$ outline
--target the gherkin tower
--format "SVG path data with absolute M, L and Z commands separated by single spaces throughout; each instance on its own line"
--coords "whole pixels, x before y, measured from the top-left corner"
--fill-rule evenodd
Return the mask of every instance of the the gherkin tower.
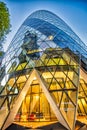
M 59 121 L 63 126 L 69 130 L 74 130 L 76 118 L 82 114 L 87 115 L 87 100 L 86 96 L 87 86 L 87 48 L 86 46 L 64 21 L 54 14 L 48 11 L 43 10 L 39 10 L 31 14 L 24 22 L 17 32 L 8 48 L 8 49 L 2 62 L 1 69 L 0 74 L 1 72 L 0 83 L 1 81 L 0 92 L 0 128 L 3 130 L 7 128 L 11 123 L 16 122 L 52 122 Z

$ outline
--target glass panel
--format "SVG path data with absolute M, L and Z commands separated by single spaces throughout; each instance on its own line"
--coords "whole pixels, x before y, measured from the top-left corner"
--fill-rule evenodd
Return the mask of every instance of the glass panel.
M 40 76 L 44 83 L 48 88 L 47 88 L 54 101 L 59 109 L 62 116 L 66 121 L 71 128 L 72 128 L 75 121 L 76 107 L 77 103 L 77 99 L 78 89 L 77 90 L 79 79 L 79 69 L 78 64 L 71 55 L 71 54 L 64 50 L 57 48 L 53 48 L 49 47 L 49 42 L 43 41 L 41 43 L 37 43 L 37 36 L 32 34 L 29 33 L 31 32 L 26 33 L 26 30 L 24 36 L 22 43 L 23 41 L 23 45 L 21 46 L 21 50 L 18 56 L 19 57 L 15 59 L 15 54 L 13 57 L 11 64 L 9 62 L 7 69 L 8 70 L 9 70 L 9 74 L 3 76 L 7 78 L 2 81 L 6 81 L 6 85 L 2 85 L 4 89 L 1 95 L 7 95 L 6 101 L 4 100 L 5 98 L 0 97 L 0 103 L 4 102 L 5 101 L 7 106 L 5 106 L 9 109 L 8 110 L 12 108 L 16 97 L 25 85 L 25 84 L 27 80 L 30 75 L 30 72 L 34 69 L 36 69 L 40 75 Z M 55 115 L 51 108 L 51 106 L 47 100 L 45 95 L 43 92 L 42 87 L 38 82 L 36 78 L 35 77 L 27 93 L 24 100 L 21 105 L 15 118 L 15 121 L 53 121 L 57 120 Z M 85 82 L 81 81 L 80 88 L 80 92 L 79 97 L 84 96 L 85 98 L 86 94 L 85 91 L 87 87 Z M 84 105 L 86 108 L 86 97 L 84 100 L 80 99 L 82 103 L 81 106 L 79 103 L 80 111 L 82 111 L 82 113 L 84 109 Z M 39 46 L 39 45 L 41 45 L 41 50 Z M 72 117 L 69 116 L 72 114 Z M 7 74 L 8 71 L 7 70 L 6 73 Z
M 32 83 L 30 88 L 23 102 L 22 103 L 22 104 L 15 118 L 15 121 L 48 121 L 57 120 L 51 108 L 51 107 L 46 98 L 45 95 L 40 87 L 38 82 L 36 81 L 38 80 L 34 80 Z
M 24 76 L 20 76 L 17 80 L 17 83 L 22 83 L 26 81 L 26 76 L 22 75 Z
M 0 129 L 5 120 L 7 116 L 9 111 L 8 110 L 7 105 L 7 101 L 6 99 L 3 105 L 0 110 Z
M 4 102 L 6 98 L 6 96 L 1 96 L 0 94 L 0 109 L 1 107 Z
M 23 69 L 21 65 L 18 65 L 17 69 L 16 67 L 16 71 L 22 70 Z
M 85 99 L 83 98 L 82 97 L 81 102 L 82 104 L 86 115 L 87 112 L 87 104 Z
M 16 78 L 10 78 L 7 85 L 9 86 L 13 86 L 16 80 L 14 79 Z
M 60 109 L 60 110 L 67 122 L 67 124 L 68 122 L 72 129 L 73 127 L 73 126 L 75 115 L 75 107 L 70 100 L 68 96 L 64 93 L 63 94 L 61 102 Z M 71 113 L 72 116 L 70 116 Z
M 81 100 L 79 98 L 78 103 L 78 104 L 80 108 L 82 114 L 86 114 L 85 113 Z

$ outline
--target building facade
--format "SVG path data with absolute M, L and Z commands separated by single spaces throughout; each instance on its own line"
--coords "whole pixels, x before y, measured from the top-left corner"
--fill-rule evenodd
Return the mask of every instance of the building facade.
M 2 130 L 6 129 L 12 122 L 52 122 L 59 121 L 63 126 L 69 130 L 75 130 L 75 122 L 78 116 L 84 115 L 86 118 L 87 112 L 87 81 L 87 47 L 81 40 L 64 21 L 54 14 L 48 11 L 44 10 L 40 10 L 33 13 L 26 19 L 17 32 L 8 48 L 1 65 L 2 68 L 0 72 L 1 74 L 0 80 L 1 84 L 0 89 L 0 126 Z

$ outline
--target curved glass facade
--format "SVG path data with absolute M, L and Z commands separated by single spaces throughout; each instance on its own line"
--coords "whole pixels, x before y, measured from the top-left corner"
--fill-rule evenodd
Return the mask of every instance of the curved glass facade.
M 39 10 L 30 15 L 24 22 L 17 32 L 8 48 L 8 49 L 2 62 L 0 74 L 1 75 L 0 79 L 1 83 L 0 92 L 0 125 L 3 130 L 7 128 L 13 121 L 18 122 L 41 122 L 45 121 L 46 122 L 59 121 L 65 127 L 70 130 L 74 130 L 76 117 L 77 106 L 78 94 L 78 90 L 80 74 L 80 64 L 81 60 L 86 66 L 87 52 L 87 48 L 83 42 L 79 38 L 68 26 L 67 24 L 54 14 L 48 11 L 43 10 Z M 87 114 L 85 109 L 80 106 L 82 99 L 79 98 L 79 103 L 78 113 L 83 113 Z M 85 108 L 87 108 L 86 101 L 85 97 Z M 83 92 L 81 92 L 79 97 L 81 97 Z M 85 85 L 86 86 L 86 81 L 84 81 Z M 69 116 L 72 114 L 72 117 Z M 85 94 L 84 92 L 84 96 L 86 96 Z M 82 79 L 83 82 L 83 77 Z M 86 67 L 85 68 L 86 71 Z

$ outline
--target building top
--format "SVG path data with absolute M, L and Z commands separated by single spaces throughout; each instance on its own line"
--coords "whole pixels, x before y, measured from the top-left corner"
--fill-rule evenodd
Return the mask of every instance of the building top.
M 34 18 L 46 21 L 46 22 L 50 23 L 58 28 L 66 33 L 72 38 L 81 46 L 85 49 L 83 50 L 86 50 L 87 52 L 87 47 L 81 40 L 73 31 L 62 19 L 55 14 L 49 11 L 45 10 L 39 10 L 37 11 L 36 11 L 29 16 L 25 21 L 23 24 L 27 23 L 29 19 L 33 19 Z
M 17 32 L 8 48 L 7 52 L 8 54 L 8 51 L 12 51 L 12 49 L 16 49 L 16 47 L 20 47 L 23 43 L 23 40 L 27 31 L 29 30 L 29 31 L 33 29 L 34 32 L 39 34 L 40 33 L 47 37 L 50 40 L 54 42 L 55 45 L 56 43 L 56 47 L 64 48 L 68 48 L 69 49 L 73 52 L 75 53 L 79 52 L 81 54 L 81 58 L 82 62 L 84 65 L 85 67 L 87 64 L 87 47 L 81 40 L 72 30 L 63 20 L 56 15 L 51 12 L 50 12 L 46 10 L 38 10 L 33 13 L 26 19 Z M 51 46 L 51 42 L 50 45 L 50 47 L 52 47 L 54 46 Z

